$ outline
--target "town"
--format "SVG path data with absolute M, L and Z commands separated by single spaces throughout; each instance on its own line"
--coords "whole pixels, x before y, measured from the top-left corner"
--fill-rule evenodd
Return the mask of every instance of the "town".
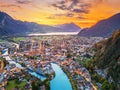
M 9 87 L 9 90 L 36 90 L 38 90 L 34 88 L 39 88 L 39 90 L 49 90 L 50 88 L 50 82 L 55 76 L 55 72 L 51 64 L 54 63 L 60 66 L 64 72 L 65 72 L 69 79 L 72 85 L 72 89 L 75 90 L 96 90 L 96 88 L 91 81 L 91 76 L 88 70 L 86 69 L 85 64 L 94 56 L 94 52 L 93 52 L 89 49 L 96 43 L 104 39 L 100 37 L 94 37 L 86 38 L 88 37 L 70 36 L 64 36 L 60 35 L 62 36 L 49 36 L 29 37 L 25 37 L 25 40 L 20 40 L 16 42 L 10 41 L 4 41 L 0 43 L 0 49 L 1 53 L 0 58 L 0 90 L 5 90 Z M 15 82 L 15 83 L 19 83 L 22 85 L 17 85 L 10 88 L 11 84 Z M 40 85 L 37 87 L 38 83 Z

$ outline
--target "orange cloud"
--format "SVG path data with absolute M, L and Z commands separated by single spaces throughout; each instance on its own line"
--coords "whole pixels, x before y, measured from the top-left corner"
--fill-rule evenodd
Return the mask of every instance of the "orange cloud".
M 1 0 L 0 3 L 0 8 L 1 10 L 6 12 L 16 19 L 22 20 L 25 21 L 36 22 L 40 24 L 54 25 L 59 24 L 74 22 L 75 23 L 81 27 L 83 28 L 85 27 L 89 27 L 93 25 L 100 20 L 105 19 L 119 12 L 120 12 L 120 8 L 119 6 L 120 0 L 61 0 L 63 2 L 58 2 L 59 0 L 47 0 L 43 1 L 39 0 L 12 0 L 10 3 L 10 0 Z

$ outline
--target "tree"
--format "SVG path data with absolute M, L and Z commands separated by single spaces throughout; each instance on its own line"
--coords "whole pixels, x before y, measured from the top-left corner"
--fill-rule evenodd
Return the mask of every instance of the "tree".
M 71 52 L 70 54 L 69 52 L 67 55 L 67 58 L 71 58 L 72 56 Z
M 111 84 L 106 80 L 105 80 L 102 85 L 102 90 L 111 90 L 112 88 L 111 89 Z

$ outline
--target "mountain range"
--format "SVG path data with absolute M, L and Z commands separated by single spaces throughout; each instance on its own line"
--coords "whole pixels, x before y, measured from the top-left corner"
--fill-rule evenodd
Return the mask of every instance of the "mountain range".
M 120 29 L 120 13 L 114 15 L 113 16 L 108 18 L 104 20 L 102 20 L 97 23 L 91 27 L 89 28 L 85 28 L 80 31 L 78 35 L 81 36 L 83 36 L 92 37 L 90 36 L 95 37 L 93 36 L 101 37 L 107 37 L 111 36 L 114 32 L 115 30 Z
M 114 85 L 115 84 L 114 88 L 112 89 L 101 89 L 104 90 L 119 90 L 120 86 L 120 29 L 118 30 L 116 30 L 113 35 L 109 38 L 105 40 L 99 42 L 95 44 L 92 48 L 95 52 L 95 54 L 92 60 L 89 62 L 87 67 L 90 72 L 93 73 L 97 70 L 95 69 L 99 69 L 101 70 L 105 73 L 106 77 L 106 79 L 107 79 L 111 82 L 113 82 L 110 84 Z M 102 82 L 101 80 L 103 79 L 96 79 L 97 82 L 101 81 L 102 84 Z M 95 78 L 94 76 L 93 80 Z M 108 86 L 107 88 L 109 88 Z
M 69 23 L 55 26 L 52 26 L 39 24 L 32 22 L 28 22 L 24 21 L 24 22 L 22 21 L 13 19 L 11 16 L 4 12 L 0 12 L 0 36 L 18 36 L 16 35 L 22 36 L 20 35 L 25 36 L 29 34 L 40 33 L 45 33 L 60 32 L 78 32 L 82 29 L 73 23 Z

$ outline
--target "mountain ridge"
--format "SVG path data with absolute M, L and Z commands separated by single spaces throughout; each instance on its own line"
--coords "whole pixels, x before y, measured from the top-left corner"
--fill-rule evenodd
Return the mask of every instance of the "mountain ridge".
M 12 36 L 10 35 L 15 36 L 13 35 L 17 36 L 19 35 L 28 36 L 26 35 L 33 33 L 31 34 L 36 33 L 44 33 L 59 32 L 74 32 L 76 31 L 78 32 L 82 29 L 77 26 L 78 25 L 73 24 L 74 27 L 73 28 L 63 27 L 58 28 L 58 27 L 46 25 L 40 24 L 34 23 L 36 22 L 31 22 L 16 20 L 10 16 L 6 13 L 4 12 L 0 12 L 0 35 L 3 36 Z M 76 30 L 75 28 L 76 26 Z M 70 27 L 70 24 L 69 25 Z
M 86 67 L 89 71 L 90 72 L 92 77 L 91 77 L 93 81 L 97 82 L 95 83 L 99 82 L 103 85 L 101 86 L 102 90 L 119 90 L 120 86 L 120 29 L 118 30 L 116 30 L 112 36 L 105 40 L 101 41 L 97 43 L 91 48 L 95 53 L 94 57 L 90 60 L 86 66 Z M 96 72 L 98 71 L 102 72 L 100 73 Z
M 115 30 L 120 29 L 120 13 L 118 13 L 106 19 L 102 20 L 98 22 L 94 25 L 91 27 L 86 29 L 86 28 L 82 30 L 77 34 L 80 36 L 85 36 L 89 37 L 94 36 L 103 37 L 107 37 L 111 36 L 114 32 Z

